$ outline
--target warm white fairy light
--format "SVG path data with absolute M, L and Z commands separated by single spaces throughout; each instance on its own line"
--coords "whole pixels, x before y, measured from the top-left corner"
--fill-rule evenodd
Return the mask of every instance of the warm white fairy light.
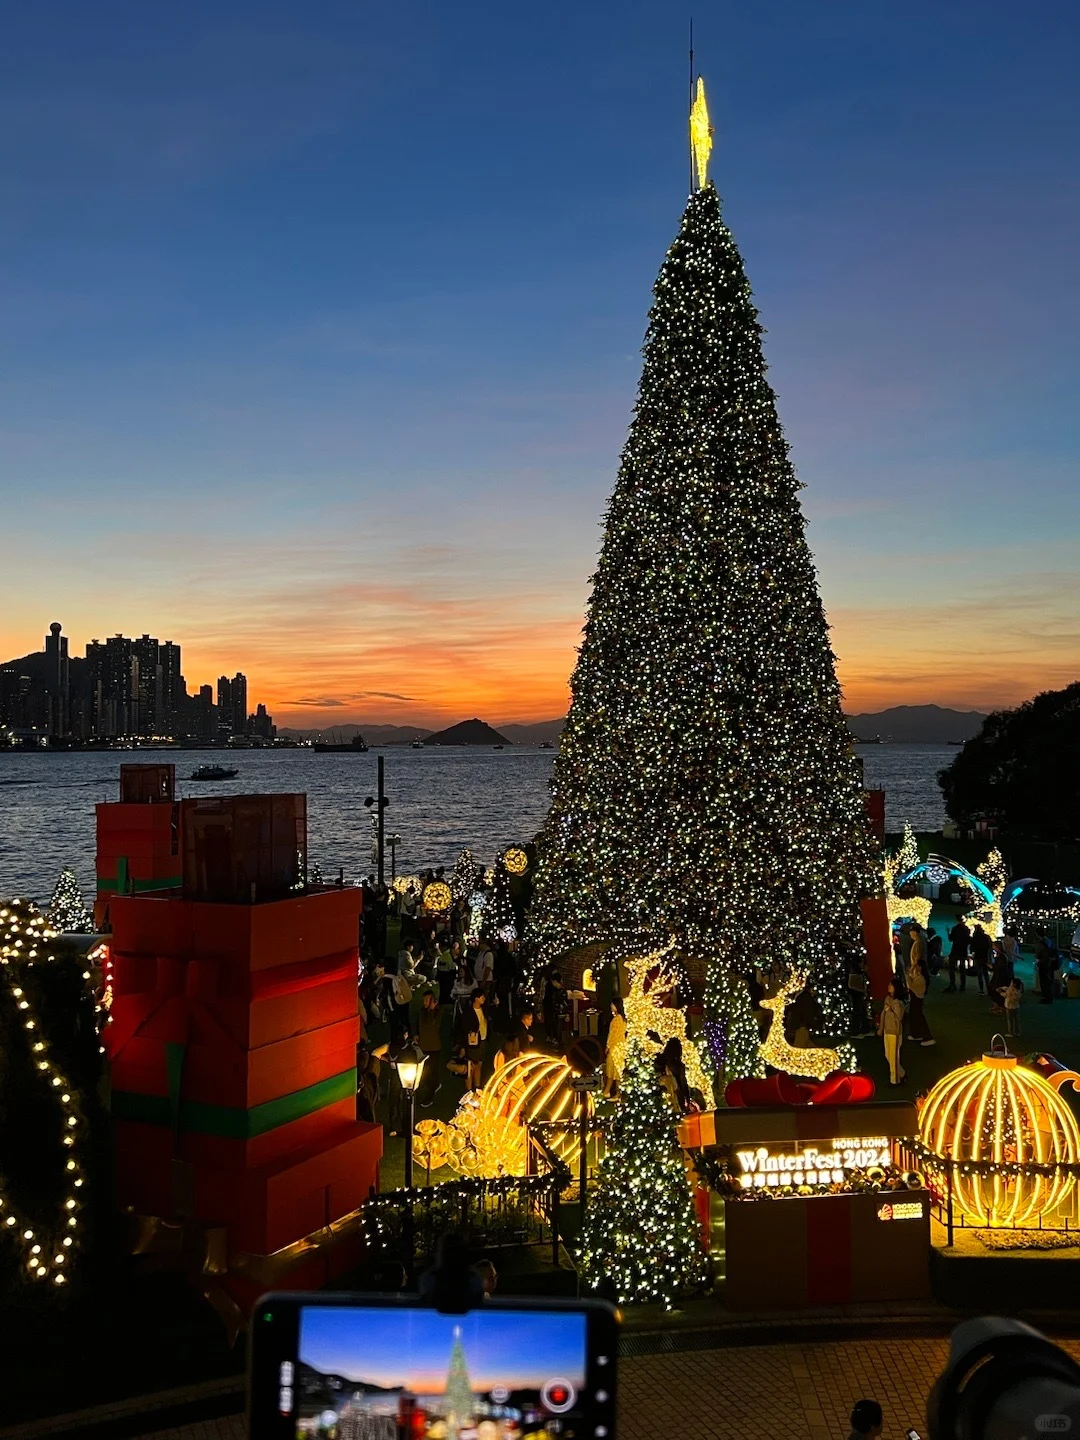
M 16 899 L 0 907 L 0 979 L 23 1019 L 24 1028 L 31 1033 L 38 1031 L 38 1022 L 15 968 L 49 961 L 51 944 L 61 934 L 31 903 Z M 56 1272 L 56 1267 L 66 1263 L 59 1238 L 46 1246 L 47 1233 L 41 1235 L 19 1215 L 6 1192 L 4 1178 L 0 1173 L 0 1210 L 5 1214 L 5 1226 L 14 1231 L 21 1227 L 22 1257 L 28 1273 L 38 1279 L 52 1278 L 55 1284 L 65 1284 L 65 1276 Z M 31 1045 L 38 1074 L 50 1081 L 50 1090 L 61 1110 L 67 1133 L 62 1138 L 65 1146 L 74 1147 L 81 1127 L 81 1119 L 74 1102 L 70 1084 L 49 1057 L 47 1044 L 36 1038 Z M 77 1199 L 69 1194 L 62 1203 L 58 1223 L 73 1231 L 78 1229 Z M 83 1187 L 84 1179 L 79 1161 L 73 1155 L 66 1163 L 65 1171 L 74 1190 Z M 63 1246 L 70 1247 L 73 1238 L 69 1235 L 63 1238 Z M 53 1259 L 41 1258 L 52 1251 Z
M 769 1030 L 759 1047 L 759 1054 L 762 1061 L 773 1069 L 800 1077 L 809 1077 L 822 1080 L 842 1067 L 839 1051 L 827 1047 L 803 1048 L 792 1046 L 787 1042 L 784 1031 L 784 1013 L 791 998 L 805 988 L 806 976 L 795 973 L 788 978 L 774 997 L 762 999 L 759 1003 L 762 1008 L 772 1012 Z
M 611 1059 L 616 1075 L 621 1077 L 629 1047 L 637 1044 L 650 1057 L 659 1054 L 673 1037 L 681 1042 L 688 1086 L 701 1093 L 707 1110 L 713 1106 L 713 1091 L 696 1042 L 688 1034 L 685 1008 L 661 1004 L 662 999 L 675 985 L 675 975 L 667 961 L 674 951 L 674 941 L 666 946 L 643 956 L 632 957 L 625 962 L 630 987 L 623 1000 L 626 1029 L 625 1041 L 613 1047 Z
M 706 964 L 706 1014 L 726 1035 L 745 1020 L 746 986 L 727 983 L 745 964 L 747 945 L 788 967 L 806 967 L 831 1030 L 847 1026 L 849 961 L 863 949 L 859 899 L 874 887 L 872 846 L 859 767 L 842 712 L 834 662 L 791 462 L 762 353 L 759 322 L 741 257 L 711 182 L 693 193 L 655 285 L 637 402 L 611 502 L 571 690 L 571 704 L 551 778 L 552 805 L 538 848 L 531 931 L 541 967 L 572 948 L 612 942 L 624 953 L 641 952 L 674 934 L 682 954 Z

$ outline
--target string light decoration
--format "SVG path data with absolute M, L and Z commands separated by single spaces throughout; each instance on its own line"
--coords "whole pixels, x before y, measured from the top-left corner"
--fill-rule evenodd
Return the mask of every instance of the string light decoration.
M 704 1033 L 708 1046 L 708 1057 L 715 1073 L 723 1075 L 727 1080 L 765 1077 L 765 1067 L 760 1055 L 758 1024 L 751 1009 L 748 985 L 742 975 L 732 971 L 718 973 L 714 983 L 714 1017 L 705 1021 Z
M 863 949 L 859 899 L 877 884 L 861 779 L 845 719 L 795 475 L 764 366 L 760 326 L 742 260 L 710 181 L 691 196 L 654 288 L 637 403 L 613 493 L 571 689 L 571 705 L 551 774 L 552 804 L 538 846 L 530 932 L 539 968 L 573 948 L 611 941 L 626 953 L 642 953 L 674 934 L 682 954 L 706 962 L 706 1010 L 715 1019 L 727 991 L 719 978 L 738 967 L 750 939 L 761 953 L 809 968 L 830 1028 L 840 1030 L 848 1020 L 847 964 Z
M 976 1226 L 1024 1228 L 1038 1225 L 1054 1212 L 1076 1207 L 1077 1165 L 1080 1160 L 1080 1129 L 1070 1107 L 1048 1080 L 1007 1053 L 994 1051 L 953 1071 L 937 1082 L 924 1101 L 919 1118 L 919 1151 L 932 1169 L 947 1161 L 953 1163 L 953 1201 L 965 1218 Z
M 493 933 L 503 940 L 510 941 L 517 937 L 516 918 L 511 898 L 509 872 L 505 862 L 505 857 L 500 857 L 495 864 L 491 890 L 490 913 L 487 922 L 489 933 Z
M 927 927 L 931 917 L 933 905 L 931 900 L 919 895 L 902 896 L 897 893 L 899 876 L 903 874 L 899 856 L 886 855 L 882 865 L 882 878 L 890 933 L 894 925 L 901 920 L 915 921 L 923 930 Z
M 976 874 L 993 896 L 990 902 L 975 909 L 965 920 L 981 923 L 992 937 L 1000 938 L 1004 931 L 1003 906 L 1003 897 L 1009 882 L 1009 869 L 1000 851 L 996 847 L 991 849 L 984 861 L 976 867 Z
M 691 147 L 697 184 L 699 189 L 706 184 L 708 163 L 713 145 L 713 130 L 708 111 L 703 78 L 697 77 L 695 96 L 691 110 L 689 126 Z
M 578 1267 L 586 1284 L 592 1287 L 611 1281 L 621 1303 L 659 1302 L 670 1308 L 678 1296 L 704 1283 L 706 1266 L 686 1168 L 675 1134 L 675 1114 L 655 1074 L 651 1059 L 635 1044 L 627 1057 L 618 1108 L 607 1133 L 607 1146 L 589 1196 Z
M 510 847 L 505 852 L 502 858 L 507 870 L 514 875 L 520 875 L 526 873 L 528 866 L 528 857 L 526 851 L 519 847 Z
M 61 1142 L 68 1155 L 64 1163 L 66 1191 L 56 1215 L 44 1224 L 21 1213 L 12 1201 L 8 1183 L 0 1171 L 0 1235 L 6 1235 L 17 1248 L 27 1277 L 61 1286 L 67 1284 L 80 1226 L 80 1193 L 85 1181 L 81 1150 L 85 1126 L 71 1083 L 51 1058 L 41 1020 L 27 988 L 29 978 L 24 973 L 53 959 L 52 944 L 61 934 L 31 903 L 18 899 L 0 905 L 0 982 L 25 1032 L 34 1077 L 56 1104 L 61 1124 Z
M 805 975 L 793 973 L 784 981 L 776 996 L 760 1000 L 761 1008 L 771 1012 L 770 1028 L 759 1047 L 759 1057 L 765 1065 L 798 1077 L 808 1077 L 822 1080 L 841 1068 L 841 1056 L 837 1050 L 826 1047 L 811 1047 L 801 1048 L 789 1045 L 784 1034 L 784 1014 L 792 997 L 802 991 L 806 983 Z
M 912 826 L 906 821 L 903 828 L 901 844 L 895 856 L 898 877 L 906 878 L 920 863 L 920 856 L 916 836 Z
M 323 879 L 321 868 L 318 861 L 313 861 L 310 866 L 308 876 L 309 884 L 313 885 L 322 885 Z
M 469 914 L 466 929 L 466 941 L 472 943 L 479 940 L 486 910 L 488 906 L 488 896 L 482 889 L 476 889 L 468 896 Z
M 433 881 L 425 887 L 422 898 L 425 909 L 433 913 L 440 914 L 449 910 L 453 902 L 453 897 L 450 887 L 442 881 Z
M 93 917 L 86 907 L 74 870 L 69 867 L 63 867 L 57 880 L 47 912 L 50 925 L 58 932 L 85 934 L 93 933 L 95 927 Z
M 576 1092 L 569 1086 L 575 1072 L 563 1058 L 529 1051 L 502 1065 L 480 1090 L 468 1093 L 449 1122 L 425 1122 L 424 1145 L 463 1175 L 489 1178 L 526 1173 L 528 1157 L 527 1124 L 537 1121 L 556 1123 L 578 1112 Z M 548 1136 L 548 1146 L 559 1160 L 572 1167 L 580 1154 L 580 1139 L 576 1126 Z M 591 1097 L 585 1096 L 589 1115 L 592 1111 Z
M 630 986 L 623 1002 L 626 1025 L 625 1039 L 612 1047 L 610 1058 L 616 1075 L 621 1077 L 631 1047 L 637 1047 L 650 1058 L 660 1053 L 671 1038 L 677 1038 L 681 1043 L 688 1084 L 703 1095 L 705 1109 L 714 1105 L 713 1088 L 696 1041 L 688 1036 L 686 1010 L 681 1007 L 664 1005 L 661 1000 L 675 985 L 675 976 L 667 960 L 674 948 L 674 941 L 666 946 L 643 956 L 632 957 L 625 962 Z
M 475 891 L 482 878 L 482 870 L 469 848 L 464 848 L 455 864 L 449 880 L 449 883 L 454 899 L 466 898 Z

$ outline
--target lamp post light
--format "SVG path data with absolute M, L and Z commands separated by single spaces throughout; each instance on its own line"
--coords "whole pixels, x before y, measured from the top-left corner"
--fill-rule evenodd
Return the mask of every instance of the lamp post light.
M 380 754 L 377 758 L 377 796 L 366 796 L 364 804 L 372 813 L 375 820 L 377 877 L 380 885 L 384 884 L 385 822 L 385 809 L 390 803 L 385 794 L 384 775 L 384 756 Z
M 405 1189 L 411 1189 L 413 1185 L 413 1140 L 415 1095 L 419 1084 L 427 1057 L 417 1044 L 413 1043 L 402 1048 L 392 1060 L 406 1103 Z

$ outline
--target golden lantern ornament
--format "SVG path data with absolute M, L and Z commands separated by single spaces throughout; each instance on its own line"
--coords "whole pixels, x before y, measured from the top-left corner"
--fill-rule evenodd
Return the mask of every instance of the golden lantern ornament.
M 425 909 L 433 913 L 444 913 L 450 909 L 453 899 L 452 893 L 449 885 L 441 881 L 433 881 L 426 886 L 423 892 L 422 899 Z
M 1075 1206 L 1077 1180 L 1074 1168 L 1080 1161 L 1080 1128 L 1069 1106 L 1046 1078 L 997 1046 L 997 1036 L 991 1052 L 943 1077 L 926 1096 L 919 1117 L 920 1143 L 930 1165 L 952 1162 L 953 1201 L 970 1225 L 999 1228 L 1025 1228 L 1038 1225 L 1045 1217 Z
M 525 873 L 528 867 L 528 858 L 525 850 L 519 847 L 511 847 L 504 852 L 503 860 L 507 870 L 512 874 L 519 875 Z

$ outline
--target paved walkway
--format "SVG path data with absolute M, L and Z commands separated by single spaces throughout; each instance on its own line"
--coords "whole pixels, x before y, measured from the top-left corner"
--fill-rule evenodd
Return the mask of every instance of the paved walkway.
M 894 1339 L 754 1346 L 625 1358 L 620 1363 L 620 1422 L 617 1440 L 659 1440 L 665 1436 L 690 1440 L 845 1440 L 852 1403 L 863 1396 L 878 1399 L 886 1412 L 883 1440 L 902 1440 L 910 1427 L 926 1435 L 925 1398 L 945 1361 L 948 1340 Z M 246 1440 L 243 1419 L 238 1416 L 153 1433 L 144 1440 Z M 1066 1348 L 1080 1360 L 1080 1342 L 1066 1342 Z

